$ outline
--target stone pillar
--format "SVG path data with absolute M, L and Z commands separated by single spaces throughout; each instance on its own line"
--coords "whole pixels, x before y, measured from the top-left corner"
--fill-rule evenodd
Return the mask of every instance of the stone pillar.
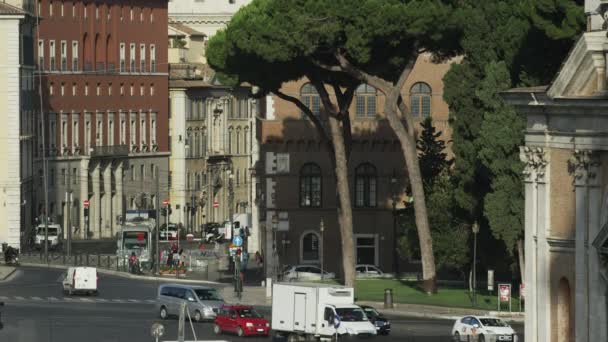
M 99 162 L 93 165 L 91 177 L 92 177 L 92 190 L 93 194 L 92 198 L 90 202 L 90 216 L 89 220 L 90 230 L 95 237 L 99 239 L 100 237 L 100 231 L 101 205 L 102 205 L 101 200 L 100 175 L 100 167 Z
M 546 200 L 548 196 L 546 186 L 546 167 L 548 163 L 544 149 L 537 147 L 521 147 L 520 152 L 520 158 L 525 164 L 524 174 L 525 192 L 525 280 L 526 287 L 525 326 L 525 341 L 539 342 L 547 340 L 549 326 L 547 321 L 550 317 L 547 290 L 549 286 L 548 282 L 547 245 L 545 234 L 545 218 L 548 204 Z
M 112 185 L 111 181 L 112 169 L 112 163 L 110 162 L 104 167 L 103 171 L 104 189 L 103 205 L 103 209 L 102 223 L 103 221 L 102 232 L 103 236 L 108 237 L 112 237 L 111 233 L 114 221 L 113 219 L 112 196 Z
M 78 207 L 80 208 L 80 212 L 79 219 L 80 217 L 79 228 L 79 234 L 82 238 L 86 239 L 86 223 L 85 219 L 83 200 L 89 200 L 88 182 L 89 178 L 89 169 L 88 171 L 89 163 L 89 159 L 83 158 L 80 162 L 80 168 L 79 175 L 78 179 L 80 187 L 80 194 L 79 198 L 80 202 Z
M 124 203 L 123 194 L 123 161 L 119 161 L 116 165 L 114 172 L 115 184 L 116 192 L 114 197 L 113 212 L 113 220 L 118 216 L 122 217 L 123 213 L 123 208 Z M 118 227 L 114 226 L 113 235 L 118 231 Z
M 172 182 L 169 196 L 173 210 L 169 220 L 176 223 L 182 221 L 182 211 L 184 210 L 186 202 L 186 179 L 186 143 L 187 136 L 186 127 L 186 108 L 188 103 L 185 89 L 171 89 L 171 99 L 172 103 L 171 108 L 171 131 L 172 129 L 171 142 L 172 150 L 169 163 L 172 177 Z M 180 209 L 177 210 L 178 205 Z

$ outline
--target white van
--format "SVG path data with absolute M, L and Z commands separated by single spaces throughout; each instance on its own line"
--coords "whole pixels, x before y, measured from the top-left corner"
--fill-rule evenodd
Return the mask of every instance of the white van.
M 92 267 L 70 267 L 67 272 L 63 281 L 63 290 L 70 295 L 77 293 L 90 294 L 98 295 L 98 281 L 99 279 L 96 268 Z

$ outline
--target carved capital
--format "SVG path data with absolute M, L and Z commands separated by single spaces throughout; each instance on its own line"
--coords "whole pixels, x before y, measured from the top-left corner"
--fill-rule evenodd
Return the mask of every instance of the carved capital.
M 539 147 L 535 147 L 521 146 L 520 149 L 520 160 L 525 164 L 523 172 L 522 172 L 524 176 L 526 181 L 544 181 L 545 172 L 548 162 L 544 148 Z
M 573 154 L 568 161 L 569 172 L 573 175 L 575 184 L 580 185 L 586 184 L 595 181 L 600 163 L 598 154 L 594 151 L 588 150 L 581 150 L 575 149 Z

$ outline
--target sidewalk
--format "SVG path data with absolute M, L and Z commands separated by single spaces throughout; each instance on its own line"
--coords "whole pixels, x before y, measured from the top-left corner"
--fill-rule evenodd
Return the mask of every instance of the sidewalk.
M 15 267 L 9 266 L 0 266 L 0 281 L 4 281 L 5 280 L 12 275 L 15 271 L 16 270 Z
M 511 313 L 480 310 L 475 310 L 463 308 L 456 308 L 425 305 L 405 304 L 395 304 L 393 309 L 384 309 L 384 304 L 381 302 L 371 302 L 361 301 L 356 304 L 372 306 L 382 313 L 388 316 L 413 317 L 439 319 L 454 320 L 466 315 L 493 316 L 497 316 L 501 317 L 507 321 L 518 322 L 523 322 L 525 314 L 516 312 Z M 237 299 L 232 286 L 227 286 L 221 289 L 221 293 L 224 299 L 230 303 L 237 303 L 256 306 L 268 307 L 272 305 L 272 298 L 266 298 L 266 288 L 261 286 L 245 286 L 241 301 Z

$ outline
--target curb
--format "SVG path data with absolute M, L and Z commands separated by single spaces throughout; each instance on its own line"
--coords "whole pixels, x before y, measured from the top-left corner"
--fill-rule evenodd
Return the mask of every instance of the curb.
M 11 271 L 2 279 L 0 279 L 0 283 L 8 282 L 9 281 L 13 278 L 18 274 L 17 272 L 17 268 L 13 267 L 12 271 Z
M 111 275 L 124 278 L 151 281 L 160 281 L 176 283 L 206 284 L 213 285 L 226 285 L 226 284 L 217 282 L 204 280 L 184 279 L 180 279 L 176 278 L 166 277 L 144 276 L 131 274 L 124 272 L 109 270 L 101 268 L 97 268 L 98 272 L 102 274 Z M 45 264 L 25 263 L 21 263 L 21 266 L 36 267 L 43 268 L 66 269 L 73 266 L 59 265 Z

